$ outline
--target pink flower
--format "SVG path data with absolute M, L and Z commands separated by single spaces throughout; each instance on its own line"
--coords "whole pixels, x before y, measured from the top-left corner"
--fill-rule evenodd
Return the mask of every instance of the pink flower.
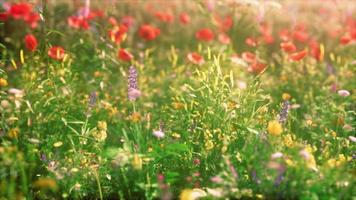
M 275 159 L 283 157 L 283 153 L 279 152 L 277 152 L 271 155 L 271 159 Z
M 162 138 L 166 135 L 165 134 L 162 130 L 154 130 L 153 133 L 154 136 L 158 138 Z
M 338 94 L 343 97 L 346 97 L 350 95 L 350 92 L 346 90 L 338 90 Z
M 203 57 L 199 54 L 195 52 L 191 52 L 193 53 L 189 53 L 187 56 L 187 59 L 192 63 L 197 65 L 201 65 L 205 63 L 205 61 Z
M 129 100 L 133 101 L 136 100 L 140 95 L 141 97 L 141 91 L 137 89 L 133 88 L 131 88 L 128 90 L 128 94 Z
M 214 183 L 219 183 L 223 182 L 223 179 L 219 176 L 213 176 L 215 177 L 211 177 L 210 180 Z
M 349 136 L 349 140 L 353 142 L 356 142 L 356 137 L 352 136 Z

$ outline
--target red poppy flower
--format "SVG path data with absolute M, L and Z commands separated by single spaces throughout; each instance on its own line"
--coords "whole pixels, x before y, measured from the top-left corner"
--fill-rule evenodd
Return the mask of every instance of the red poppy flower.
M 189 24 L 191 20 L 190 16 L 186 13 L 181 13 L 179 19 L 180 17 L 180 22 L 183 24 Z
M 248 46 L 255 47 L 257 46 L 257 40 L 251 37 L 247 37 L 249 38 L 246 38 L 245 42 Z
M 215 18 L 215 20 L 218 26 L 220 31 L 225 32 L 229 31 L 233 25 L 233 20 L 232 16 L 229 15 L 224 17 L 224 18 L 219 17 L 221 16 L 216 15 Z
M 220 43 L 225 44 L 230 44 L 231 43 L 231 39 L 228 35 L 224 33 L 221 33 L 218 35 L 218 39 Z
M 0 21 L 4 21 L 3 22 L 7 20 L 9 16 L 9 13 L 7 12 L 0 12 Z
M 315 59 L 319 61 L 323 59 L 323 57 L 322 59 L 323 55 L 321 55 L 320 45 L 316 40 L 312 40 L 309 42 L 310 52 L 311 56 L 315 58 Z
M 81 28 L 85 30 L 88 30 L 89 28 L 89 23 L 87 19 L 82 16 L 71 16 L 67 18 L 67 22 L 69 26 L 77 29 Z
M 214 35 L 213 31 L 207 28 L 203 28 L 203 29 L 198 30 L 195 35 L 195 37 L 199 40 L 203 41 L 207 41 L 207 42 L 212 40 L 214 39 Z
M 16 4 L 12 4 L 9 10 L 9 13 L 13 18 L 18 19 L 22 18 L 23 19 L 28 15 L 31 13 L 32 9 L 32 5 L 28 3 L 14 3 Z
M 306 42 L 307 41 L 309 37 L 308 33 L 304 32 L 306 31 L 301 30 L 298 30 L 294 31 L 293 35 L 293 39 L 302 43 Z
M 85 19 L 90 20 L 97 18 L 105 17 L 104 16 L 104 12 L 100 10 L 90 10 L 89 14 L 86 16 L 87 15 L 82 15 L 85 16 Z
M 271 34 L 271 29 L 269 25 L 265 22 L 262 22 L 259 27 L 259 31 L 260 31 L 262 35 L 266 35 Z
M 332 38 L 333 39 L 339 36 L 343 31 L 341 28 L 334 28 L 330 30 L 327 30 L 328 36 Z
M 191 52 L 193 53 L 189 53 L 187 56 L 187 58 L 191 63 L 199 65 L 204 64 L 205 61 L 203 57 L 197 53 L 195 52 Z
M 80 27 L 80 20 L 78 16 L 71 16 L 67 18 L 67 22 L 69 26 L 74 28 L 79 29 Z
M 116 43 L 117 44 L 121 43 L 121 41 L 125 39 L 126 33 L 128 30 L 128 28 L 124 25 L 117 25 L 119 26 L 115 26 L 110 30 L 109 30 L 108 34 L 111 41 Z
M 258 74 L 262 72 L 266 67 L 267 65 L 263 63 L 261 63 L 257 61 L 254 62 L 249 66 L 247 70 L 252 73 Z
M 242 59 L 246 62 L 248 63 L 252 63 L 255 62 L 256 58 L 255 54 L 254 54 L 250 52 L 243 52 L 241 55 Z
M 351 38 L 350 34 L 347 33 L 345 34 L 344 35 L 340 37 L 340 44 L 345 45 L 349 44 L 352 40 L 352 36 Z
M 288 29 L 284 29 L 280 31 L 279 32 L 279 36 L 281 40 L 286 41 L 290 40 L 290 33 Z
M 26 16 L 25 17 L 24 19 L 27 24 L 32 28 L 36 28 L 37 26 L 37 24 L 40 19 L 40 17 L 38 13 L 33 13 L 35 12 L 31 13 Z
M 284 52 L 291 53 L 296 51 L 297 49 L 295 45 L 291 42 L 282 42 L 280 45 L 280 47 Z
M 123 16 L 121 19 L 121 23 L 127 27 L 128 28 L 132 27 L 132 25 L 133 25 L 135 21 L 134 17 L 130 16 Z
M 173 15 L 169 14 L 171 13 L 157 11 L 155 14 L 155 17 L 161 21 L 166 23 L 170 23 L 173 22 Z
M 143 39 L 147 41 L 149 41 L 153 40 L 158 36 L 160 35 L 160 29 L 157 28 L 147 24 L 143 25 L 142 25 L 139 30 L 139 36 Z
M 133 55 L 125 49 L 121 48 L 120 48 L 117 55 L 120 60 L 123 61 L 129 61 L 133 59 Z
M 36 50 L 38 43 L 36 37 L 31 34 L 27 34 L 25 37 L 24 42 L 25 40 L 25 45 L 28 50 L 32 52 Z
M 292 53 L 294 54 L 290 54 L 289 59 L 293 61 L 299 61 L 303 59 L 308 53 L 308 50 L 306 49 L 298 52 Z
M 264 33 L 263 38 L 264 43 L 268 44 L 272 44 L 274 41 L 274 39 L 272 35 L 270 34 L 265 34 Z
M 350 35 L 353 40 L 356 40 L 356 24 L 353 30 L 350 30 Z
M 52 58 L 52 59 L 59 60 L 59 61 L 63 60 L 63 59 L 65 55 L 65 51 L 62 47 L 58 46 L 55 46 L 51 47 L 48 51 L 48 56 Z
M 108 22 L 113 26 L 116 26 L 118 24 L 116 19 L 115 18 L 111 16 L 111 17 L 108 18 Z

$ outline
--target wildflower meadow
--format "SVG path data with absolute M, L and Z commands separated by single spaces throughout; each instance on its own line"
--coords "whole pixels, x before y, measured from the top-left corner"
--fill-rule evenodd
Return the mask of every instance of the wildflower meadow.
M 231 199 L 292 199 L 319 200 L 356 199 L 356 110 L 356 2 L 349 0 L 0 0 L 0 200 L 49 199 L 160 199 L 164 200 Z

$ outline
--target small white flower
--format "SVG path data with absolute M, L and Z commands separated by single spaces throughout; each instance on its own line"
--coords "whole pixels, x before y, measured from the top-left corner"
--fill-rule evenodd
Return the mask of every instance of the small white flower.
M 10 88 L 8 92 L 15 95 L 16 96 L 22 97 L 24 93 L 24 91 L 19 89 L 14 88 Z
M 166 135 L 165 134 L 162 130 L 154 130 L 153 133 L 154 136 L 158 138 L 162 138 Z
M 299 156 L 300 155 L 306 160 L 307 160 L 311 157 L 309 152 L 305 149 L 303 149 L 299 152 Z
M 247 83 L 243 81 L 239 81 L 237 82 L 238 88 L 239 88 L 243 90 L 247 88 Z
M 338 90 L 338 94 L 343 97 L 346 97 L 350 95 L 350 92 L 346 90 Z
M 283 153 L 279 152 L 275 152 L 277 153 L 273 153 L 271 156 L 271 159 L 275 159 L 280 158 L 283 156 Z
M 353 142 L 356 142 L 356 137 L 352 136 L 349 136 L 349 140 Z
M 344 130 L 349 132 L 353 130 L 353 127 L 351 125 L 347 124 L 346 123 L 343 127 Z
M 222 188 L 207 188 L 207 190 L 208 194 L 214 197 L 221 198 L 223 197 L 223 192 Z

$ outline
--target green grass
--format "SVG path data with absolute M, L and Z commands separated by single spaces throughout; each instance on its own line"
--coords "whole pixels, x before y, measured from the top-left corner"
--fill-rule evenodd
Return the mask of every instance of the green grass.
M 309 56 L 298 62 L 288 61 L 288 55 L 280 50 L 278 32 L 287 22 L 273 15 L 282 11 L 272 10 L 265 17 L 272 22 L 274 41 L 273 45 L 259 44 L 256 48 L 245 45 L 245 37 L 261 35 L 253 16 L 254 7 L 218 5 L 216 13 L 208 12 L 203 2 L 180 3 L 173 12 L 177 19 L 179 11 L 186 11 L 192 16 L 192 23 L 186 26 L 180 25 L 177 20 L 172 24 L 165 24 L 146 11 L 144 5 L 118 4 L 113 8 L 101 7 L 107 16 L 115 15 L 118 20 L 124 15 L 136 16 L 135 25 L 120 46 L 133 52 L 134 59 L 128 63 L 117 59 L 117 46 L 109 41 L 107 30 L 111 28 L 106 16 L 90 23 L 97 30 L 79 30 L 69 27 L 64 20 L 74 12 L 71 4 L 62 3 L 47 5 L 46 20 L 35 29 L 26 28 L 14 19 L 1 24 L 1 43 L 0 78 L 7 81 L 0 88 L 0 199 L 155 199 L 169 196 L 186 200 L 193 194 L 200 194 L 205 199 L 355 199 L 355 147 L 351 137 L 355 137 L 355 84 L 354 43 L 345 46 L 325 37 L 327 30 L 309 30 L 309 34 L 316 38 L 325 49 L 324 60 L 318 61 Z M 201 42 L 195 39 L 194 34 L 201 26 L 217 29 L 212 17 L 218 13 L 233 13 L 234 24 L 227 33 L 231 38 L 231 44 L 225 45 L 217 41 Z M 258 75 L 248 72 L 245 67 L 229 60 L 232 54 L 253 51 L 268 67 Z M 141 95 L 135 102 L 127 99 L 128 69 L 132 64 L 138 71 L 138 85 Z M 161 29 L 161 34 L 153 41 L 144 41 L 137 34 L 138 25 L 150 22 Z M 287 99 L 291 103 L 286 123 L 280 124 L 283 130 L 281 134 L 275 133 L 276 129 L 267 128 L 270 121 L 277 120 L 283 104 Z M 39 47 L 32 53 L 26 50 L 23 43 L 24 32 L 31 32 L 39 39 Z M 56 45 L 64 46 L 67 56 L 63 61 L 52 60 L 47 54 L 48 47 Z M 200 65 L 191 64 L 185 56 L 190 52 L 197 52 L 204 57 L 205 63 Z M 332 84 L 337 84 L 337 90 L 348 90 L 352 95 L 344 97 L 331 90 Z M 300 12 L 301 16 L 316 17 L 311 8 Z M 161 129 L 165 134 L 163 138 L 157 138 L 152 133 Z M 11 87 L 24 91 L 21 96 L 10 92 Z M 332 65 L 336 73 L 327 72 L 327 64 Z M 312 28 L 316 25 L 312 20 L 305 23 Z M 271 158 L 278 152 L 283 153 L 279 158 Z M 308 44 L 297 43 L 300 50 Z M 22 63 L 20 50 L 25 53 Z M 164 4 L 157 3 L 158 8 Z

